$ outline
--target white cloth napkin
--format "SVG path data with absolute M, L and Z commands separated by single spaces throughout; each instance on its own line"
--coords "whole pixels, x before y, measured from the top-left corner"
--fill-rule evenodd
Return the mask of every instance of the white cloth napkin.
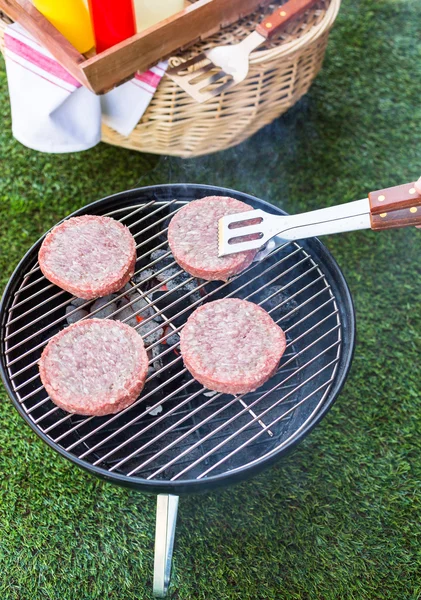
M 147 71 L 142 73 L 137 73 L 133 79 L 103 95 L 100 98 L 102 113 L 102 119 L 104 123 L 115 130 L 123 136 L 128 136 L 135 127 L 146 110 L 168 66 L 168 62 L 161 62 Z
M 84 87 L 56 61 L 52 55 L 16 22 L 7 28 L 4 36 L 5 46 L 5 57 L 12 116 L 12 131 L 15 138 L 27 147 L 43 152 L 58 153 L 81 151 L 95 146 L 101 140 L 101 120 L 123 136 L 128 136 L 134 128 L 146 110 L 167 67 L 167 63 L 162 62 L 145 73 L 139 73 L 130 81 L 102 96 L 97 96 Z

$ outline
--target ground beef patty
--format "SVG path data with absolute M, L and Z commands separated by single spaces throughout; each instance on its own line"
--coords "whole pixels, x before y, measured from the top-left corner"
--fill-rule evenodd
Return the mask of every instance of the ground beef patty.
M 194 378 L 209 389 L 231 394 L 245 393 L 256 390 L 275 373 L 286 346 L 285 333 L 272 319 L 267 312 L 255 304 L 243 300 L 230 298 L 215 301 L 198 308 L 189 318 L 181 333 L 181 351 L 184 363 Z
M 225 281 L 231 276 L 240 272 L 250 265 L 257 251 L 255 250 L 238 253 L 222 257 L 218 257 L 218 222 L 220 218 L 226 215 L 252 210 L 251 206 L 230 197 L 211 196 L 190 202 L 181 209 L 171 220 L 168 231 L 168 239 L 171 250 L 177 263 L 191 275 L 207 280 L 221 280 Z
M 111 294 L 121 289 L 133 275 L 136 261 L 136 246 L 135 241 L 128 228 L 112 218 L 99 216 L 86 215 L 68 219 L 53 229 L 46 237 L 39 252 L 39 265 L 42 272 L 47 279 L 61 288 L 80 298 L 88 300 Z
M 71 413 L 100 416 L 117 413 L 134 402 L 143 388 L 148 370 L 148 358 L 142 339 L 135 329 L 123 323 L 105 319 L 89 319 L 70 326 L 59 333 L 51 339 L 42 354 L 39 364 L 41 380 L 52 401 L 61 408 Z

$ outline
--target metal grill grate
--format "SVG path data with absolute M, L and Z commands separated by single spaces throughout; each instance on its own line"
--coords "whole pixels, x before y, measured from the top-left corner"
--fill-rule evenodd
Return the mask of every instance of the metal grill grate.
M 139 328 L 149 323 L 148 335 L 164 328 L 164 336 L 146 346 L 149 352 L 156 348 L 149 364 L 155 366 L 140 397 L 134 404 L 117 415 L 105 417 L 85 417 L 67 414 L 52 403 L 40 381 L 37 362 L 47 341 L 66 325 L 66 318 L 78 309 L 68 312 L 72 297 L 47 281 L 41 274 L 34 255 L 30 266 L 22 273 L 6 315 L 4 345 L 7 375 L 16 399 L 32 426 L 60 449 L 89 466 L 98 467 L 104 474 L 125 476 L 130 479 L 177 481 L 205 479 L 255 464 L 287 447 L 314 419 L 323 405 L 335 378 L 342 347 L 340 310 L 326 275 L 310 253 L 296 242 L 288 244 L 227 283 L 199 281 L 193 277 L 179 277 L 184 273 L 173 260 L 167 244 L 166 231 L 171 217 L 185 202 L 153 200 L 139 204 L 121 203 L 114 211 L 98 213 L 114 217 L 128 226 L 136 239 L 138 256 L 135 275 L 131 283 L 135 295 L 128 304 L 133 306 L 141 298 L 155 311 L 135 326 Z M 208 391 L 194 381 L 184 367 L 174 337 L 195 307 L 208 300 L 234 296 L 249 300 L 263 306 L 286 331 L 288 345 L 277 374 L 258 391 L 240 396 L 230 396 Z M 117 317 L 121 309 L 115 309 L 110 317 Z M 142 308 L 135 311 L 137 318 L 146 309 Z M 162 321 L 154 325 L 157 316 Z

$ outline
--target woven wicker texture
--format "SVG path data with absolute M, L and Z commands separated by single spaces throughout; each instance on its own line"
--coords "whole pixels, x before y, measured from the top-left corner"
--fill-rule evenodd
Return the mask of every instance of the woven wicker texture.
M 107 143 L 143 152 L 180 156 L 187 158 L 211 153 L 237 145 L 288 110 L 307 92 L 322 64 L 330 30 L 338 13 L 340 0 L 320 0 L 313 8 L 289 25 L 281 35 L 267 42 L 251 54 L 249 74 L 246 80 L 223 94 L 203 104 L 198 104 L 167 76 L 163 78 L 146 112 L 129 137 L 124 137 L 104 125 L 102 131 L 102 140 Z M 177 64 L 213 46 L 238 42 L 251 32 L 264 16 L 283 3 L 279 0 L 191 47 L 176 57 L 170 58 L 170 64 Z M 0 47 L 2 46 L 5 21 L 0 18 Z

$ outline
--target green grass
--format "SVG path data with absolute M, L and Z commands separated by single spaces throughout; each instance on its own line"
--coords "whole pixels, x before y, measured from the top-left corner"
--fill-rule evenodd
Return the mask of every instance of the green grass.
M 170 599 L 185 600 L 293 600 L 421 599 L 421 427 L 420 384 L 421 314 L 420 231 L 410 229 L 383 233 L 359 232 L 325 240 L 344 271 L 355 300 L 359 338 L 351 374 L 340 398 L 328 416 L 291 456 L 252 481 L 218 493 L 181 499 Z M 11 137 L 6 77 L 0 70 L 0 212 L 0 278 L 3 286 L 22 255 L 44 231 L 73 210 L 107 194 L 150 183 L 187 181 L 225 185 L 261 196 L 294 212 L 362 197 L 370 190 L 416 179 L 421 173 L 421 57 L 419 0 L 346 0 L 331 37 L 324 67 L 308 95 L 294 109 L 240 147 L 212 156 L 186 161 L 140 154 L 103 145 L 85 153 L 59 156 L 42 155 L 24 148 Z M 22 421 L 2 390 L 0 405 L 0 598 L 6 600 L 126 600 L 151 598 L 155 498 L 105 484 L 68 463 L 38 439 Z

